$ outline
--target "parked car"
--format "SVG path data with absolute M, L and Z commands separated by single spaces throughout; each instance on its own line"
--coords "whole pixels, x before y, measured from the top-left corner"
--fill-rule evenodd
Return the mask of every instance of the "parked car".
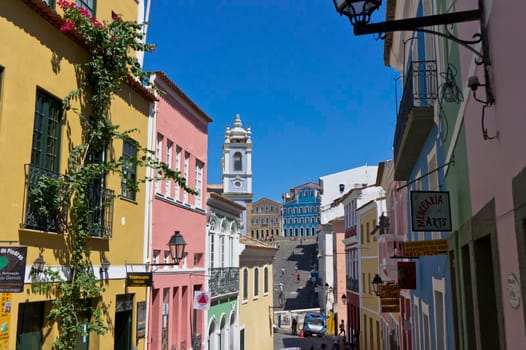
M 306 313 L 305 316 L 303 326 L 303 332 L 304 336 L 308 336 L 314 334 L 322 336 L 324 335 L 326 331 L 325 318 L 323 314 L 319 313 Z

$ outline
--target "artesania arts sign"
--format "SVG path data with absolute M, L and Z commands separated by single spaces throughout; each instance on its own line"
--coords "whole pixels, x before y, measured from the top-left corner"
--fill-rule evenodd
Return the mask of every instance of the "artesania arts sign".
M 419 231 L 452 231 L 450 208 L 449 192 L 429 191 L 411 191 L 411 204 L 412 230 L 416 232 Z

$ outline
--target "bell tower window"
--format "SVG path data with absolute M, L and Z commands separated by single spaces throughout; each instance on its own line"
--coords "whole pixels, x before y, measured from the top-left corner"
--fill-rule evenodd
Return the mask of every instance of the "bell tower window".
M 242 156 L 240 152 L 236 152 L 233 157 L 234 169 L 236 171 L 242 171 Z

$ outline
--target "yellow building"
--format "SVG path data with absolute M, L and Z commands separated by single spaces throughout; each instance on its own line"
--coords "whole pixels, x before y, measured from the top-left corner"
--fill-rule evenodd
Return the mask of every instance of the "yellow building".
M 251 237 L 259 239 L 269 239 L 272 237 L 277 237 L 281 235 L 281 204 L 272 200 L 265 198 L 263 198 L 253 203 L 247 203 L 247 233 L 249 233 Z
M 378 232 L 377 228 L 378 218 L 381 214 L 384 200 L 380 199 L 374 199 L 357 208 L 357 212 L 359 219 L 360 230 L 359 234 L 360 240 L 360 253 L 361 286 L 360 297 L 361 301 L 360 314 L 360 348 L 371 350 L 380 350 L 382 342 L 382 334 L 380 308 L 380 300 L 375 291 L 375 287 L 372 282 L 378 273 L 378 246 L 377 242 Z
M 240 238 L 240 252 L 239 263 L 240 267 L 239 320 L 239 339 L 240 343 L 237 349 L 242 350 L 248 349 L 253 350 L 265 350 L 273 348 L 273 331 L 272 327 L 273 301 L 273 281 L 272 262 L 278 249 L 267 243 L 242 235 Z
M 57 233 L 56 224 L 53 218 L 43 216 L 33 210 L 27 194 L 42 175 L 53 176 L 63 175 L 67 165 L 68 153 L 71 147 L 80 143 L 81 131 L 79 118 L 75 111 L 90 108 L 73 101 L 71 110 L 63 110 L 61 102 L 71 91 L 77 88 L 78 76 L 73 64 L 86 61 L 88 56 L 81 39 L 73 33 L 59 30 L 63 21 L 53 0 L 38 0 L 14 1 L 2 1 L 0 8 L 0 114 L 0 192 L 2 196 L 0 211 L 0 246 L 23 252 L 27 249 L 25 264 L 24 284 L 21 292 L 6 292 L 6 283 L 1 282 L 3 306 L 1 316 L 3 321 L 0 349 L 51 349 L 58 333 L 57 326 L 46 320 L 54 293 L 36 293 L 31 285 L 30 272 L 35 261 L 39 262 L 67 280 L 70 271 L 64 251 L 67 243 L 63 235 Z M 144 261 L 145 203 L 144 185 L 139 185 L 139 193 L 131 192 L 121 185 L 121 175 L 110 173 L 100 179 L 89 200 L 94 209 L 88 243 L 95 275 L 104 282 L 105 290 L 99 299 L 86 300 L 93 305 L 103 305 L 105 319 L 110 328 L 104 335 L 91 334 L 77 339 L 77 349 L 143 349 L 145 345 L 141 333 L 145 315 L 146 287 L 126 287 L 126 272 L 133 268 L 127 265 Z M 121 93 L 113 98 L 111 110 L 112 121 L 121 131 L 135 129 L 141 131 L 130 136 L 146 147 L 150 104 L 154 97 L 139 84 L 123 85 Z M 139 12 L 137 0 L 86 0 L 77 2 L 101 21 L 112 21 L 112 12 L 127 20 L 138 20 Z M 113 143 L 104 156 L 118 158 L 133 151 L 133 145 L 120 140 Z M 136 179 L 145 178 L 145 169 L 129 167 Z M 35 265 L 33 280 L 46 282 Z M 115 194 L 115 199 L 106 201 L 108 194 Z M 145 267 L 133 266 L 136 272 Z M 86 318 L 92 315 L 78 315 Z

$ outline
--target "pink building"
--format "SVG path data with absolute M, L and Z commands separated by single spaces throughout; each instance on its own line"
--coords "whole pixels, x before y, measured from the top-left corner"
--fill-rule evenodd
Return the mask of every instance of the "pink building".
M 472 298 L 473 303 L 468 304 L 466 312 L 472 312 L 477 328 L 475 332 L 465 335 L 467 342 L 475 343 L 479 349 L 485 347 L 515 349 L 524 348 L 526 343 L 526 234 L 526 141 L 523 134 L 526 129 L 526 120 L 524 116 L 524 82 L 526 78 L 526 70 L 522 69 L 526 55 L 526 47 L 519 44 L 513 34 L 522 31 L 526 2 L 494 1 L 485 6 L 488 34 L 490 65 L 492 71 L 487 79 L 483 71 L 484 65 L 475 66 L 473 54 L 467 50 L 460 50 L 463 83 L 467 85 L 470 77 L 477 76 L 481 84 L 476 91 L 477 98 L 482 101 L 487 100 L 486 89 L 488 83 L 494 92 L 495 102 L 487 106 L 477 100 L 471 92 L 465 103 L 463 116 L 457 122 L 465 122 L 465 134 L 469 175 L 469 190 L 471 202 L 471 229 L 461 230 L 460 243 L 466 252 L 471 252 L 470 262 L 463 265 L 464 272 L 473 271 L 470 286 L 459 291 L 466 298 Z M 467 7 L 477 4 L 473 1 L 462 0 L 461 5 Z M 470 289 L 474 291 L 471 296 L 461 291 Z M 474 31 L 466 28 L 465 33 Z
M 163 73 L 159 72 L 152 78 L 156 86 L 165 93 L 158 95 L 158 100 L 152 142 L 157 158 L 167 164 L 170 169 L 180 172 L 189 187 L 198 191 L 197 195 L 187 193 L 172 180 L 154 180 L 152 191 L 151 216 L 150 258 L 153 274 L 153 286 L 150 294 L 148 345 L 148 349 L 189 349 L 202 347 L 205 341 L 204 332 L 206 316 L 205 311 L 193 309 L 194 293 L 205 290 L 206 252 L 206 177 L 208 125 L 212 120 Z M 186 243 L 185 257 L 176 265 L 169 265 L 173 262 L 170 254 L 168 243 L 175 231 L 179 231 Z

